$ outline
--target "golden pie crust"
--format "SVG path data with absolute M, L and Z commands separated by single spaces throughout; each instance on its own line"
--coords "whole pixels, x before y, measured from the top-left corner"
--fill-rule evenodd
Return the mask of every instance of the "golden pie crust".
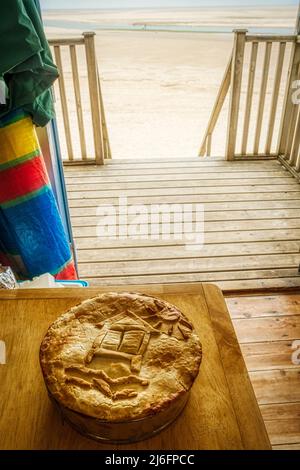
M 40 361 L 45 382 L 50 396 L 62 407 L 80 415 L 112 423 L 138 420 L 160 414 L 170 417 L 168 413 L 176 403 L 183 402 L 188 394 L 199 371 L 202 355 L 201 344 L 192 324 L 176 307 L 166 302 L 147 295 L 132 293 L 107 293 L 86 301 L 71 309 L 51 325 L 42 343 L 40 351 Z

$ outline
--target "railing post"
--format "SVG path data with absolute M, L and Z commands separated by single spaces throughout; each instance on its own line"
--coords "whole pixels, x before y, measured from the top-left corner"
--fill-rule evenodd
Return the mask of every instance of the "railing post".
M 252 45 L 250 63 L 248 81 L 247 92 L 246 107 L 245 112 L 243 133 L 242 142 L 242 147 L 241 154 L 246 156 L 247 152 L 247 148 L 249 132 L 250 121 L 251 113 L 253 102 L 253 95 L 256 67 L 258 51 L 258 42 L 253 42 Z
M 100 98 L 99 93 L 97 65 L 95 47 L 95 32 L 84 32 L 83 34 L 86 53 L 86 57 L 88 73 L 88 79 L 90 98 L 93 129 L 96 164 L 103 165 L 104 163 L 104 156 L 103 133 Z
M 70 53 L 73 82 L 74 91 L 76 107 L 78 126 L 79 135 L 80 139 L 81 155 L 82 160 L 87 160 L 87 154 L 85 134 L 84 125 L 84 121 L 82 104 L 79 73 L 78 70 L 78 66 L 76 48 L 75 44 L 69 46 Z
M 210 140 L 212 140 L 212 135 L 218 120 L 220 114 L 224 104 L 229 89 L 230 83 L 231 72 L 232 60 L 232 55 L 226 68 L 224 76 L 216 99 L 214 107 L 212 111 L 208 126 L 198 154 L 201 157 L 207 155 L 207 143 L 208 137 L 210 134 Z
M 232 65 L 231 70 L 231 80 L 230 84 L 231 88 L 229 110 L 227 134 L 226 152 L 225 155 L 227 160 L 233 160 L 235 155 L 236 142 L 238 123 L 239 107 L 240 103 L 241 87 L 243 70 L 244 54 L 247 30 L 235 30 Z
M 271 54 L 272 50 L 272 42 L 267 40 L 265 47 L 265 51 L 263 65 L 259 99 L 257 115 L 253 153 L 254 155 L 258 155 L 259 151 L 261 136 L 264 111 L 266 99 L 266 95 L 269 75 Z
M 61 53 L 60 46 L 54 46 L 54 51 L 56 64 L 58 68 L 60 75 L 58 84 L 59 84 L 60 95 L 62 112 L 64 125 L 66 143 L 67 147 L 68 155 L 68 160 L 73 162 L 74 158 L 73 147 L 72 142 L 71 131 L 69 115 L 68 106 L 68 101 L 67 99 L 65 83 L 63 70 Z
M 100 104 L 100 108 L 102 123 L 103 142 L 104 154 L 104 158 L 106 159 L 110 159 L 113 157 L 112 156 L 109 137 L 108 133 L 107 126 L 105 111 L 102 92 L 99 70 L 98 71 L 98 82 L 99 92 Z
M 275 75 L 273 92 L 271 102 L 271 108 L 268 126 L 268 130 L 266 143 L 265 148 L 265 155 L 270 155 L 274 130 L 275 121 L 276 117 L 276 113 L 280 88 L 280 85 L 282 74 L 284 60 L 286 44 L 285 42 L 280 42 L 278 58 Z
M 279 138 L 277 151 L 277 155 L 285 155 L 285 154 L 289 140 L 290 131 L 295 121 L 294 110 L 295 110 L 295 106 L 292 101 L 292 96 L 294 91 L 293 87 L 293 82 L 297 80 L 298 76 L 300 61 L 300 45 L 297 41 L 297 35 L 295 38 L 292 48 L 287 82 L 285 94 L 279 134 Z
M 212 139 L 212 134 L 208 134 L 207 136 L 206 149 L 206 154 L 207 156 L 211 156 Z

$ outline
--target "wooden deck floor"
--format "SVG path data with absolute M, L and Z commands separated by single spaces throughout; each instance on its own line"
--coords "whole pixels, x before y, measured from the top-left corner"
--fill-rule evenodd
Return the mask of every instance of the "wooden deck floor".
M 73 229 L 78 253 L 80 276 L 90 281 L 91 285 L 164 283 L 209 281 L 217 284 L 223 289 L 300 286 L 300 277 L 297 271 L 300 260 L 300 185 L 276 160 L 253 162 L 225 162 L 221 160 L 192 158 L 184 161 L 173 160 L 113 160 L 104 167 L 89 166 L 69 167 L 65 169 Z M 100 219 L 96 212 L 98 206 L 115 204 L 117 208 L 120 196 L 127 196 L 129 204 L 143 204 L 148 208 L 153 204 L 204 204 L 205 216 L 205 246 L 197 251 L 187 251 L 182 241 L 107 239 L 97 236 L 96 228 Z
M 239 341 L 261 411 L 264 419 L 271 443 L 274 449 L 300 449 L 300 365 L 293 362 L 292 354 L 296 351 L 294 341 L 300 340 L 300 294 L 292 294 L 294 295 L 242 296 L 226 298 L 227 304 Z M 300 347 L 298 342 L 298 352 Z

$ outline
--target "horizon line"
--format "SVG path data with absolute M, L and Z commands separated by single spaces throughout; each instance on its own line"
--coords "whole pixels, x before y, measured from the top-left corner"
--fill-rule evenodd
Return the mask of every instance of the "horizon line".
M 291 0 L 287 4 L 284 0 L 282 4 L 268 5 L 240 5 L 234 4 L 226 5 L 219 5 L 185 6 L 178 6 L 174 5 L 166 6 L 158 6 L 152 7 L 148 6 L 132 7 L 121 7 L 123 6 L 115 7 L 100 7 L 96 8 L 92 7 L 78 8 L 67 7 L 55 8 L 48 7 L 43 9 L 43 11 L 73 10 L 81 11 L 86 10 L 92 10 L 90 11 L 101 10 L 107 11 L 116 10 L 153 10 L 160 9 L 164 10 L 177 9 L 183 10 L 190 9 L 204 9 L 202 8 L 216 9 L 222 7 L 226 9 L 227 7 L 234 8 L 242 9 L 261 8 L 266 9 L 270 8 L 274 9 L 275 8 L 287 7 L 297 5 Z

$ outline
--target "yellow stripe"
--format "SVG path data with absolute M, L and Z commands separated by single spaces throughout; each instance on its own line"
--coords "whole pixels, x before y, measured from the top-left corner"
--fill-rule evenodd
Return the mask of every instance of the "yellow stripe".
M 39 147 L 38 141 L 36 135 L 34 126 L 30 117 L 26 118 L 0 129 L 0 164 L 7 163 L 23 156 L 31 153 L 38 149 Z

